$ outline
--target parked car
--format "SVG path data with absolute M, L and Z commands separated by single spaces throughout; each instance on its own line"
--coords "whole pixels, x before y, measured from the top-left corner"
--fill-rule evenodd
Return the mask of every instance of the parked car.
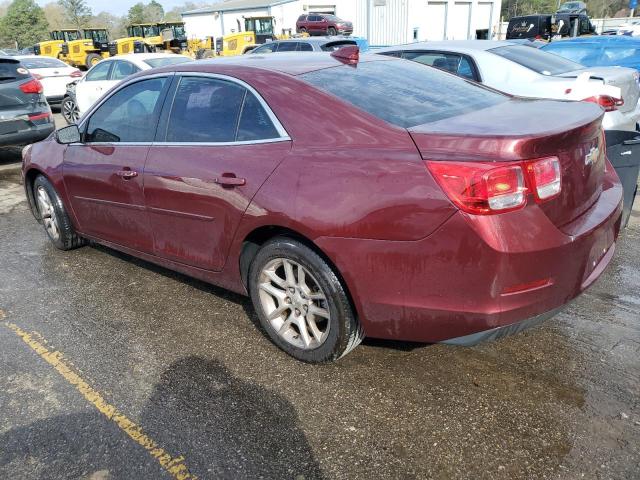
M 87 111 L 79 124 L 60 129 L 55 137 L 23 150 L 23 174 L 29 204 L 54 245 L 65 250 L 80 246 L 88 239 L 250 296 L 261 324 L 275 344 L 298 359 L 310 362 L 332 361 L 349 352 L 365 337 L 468 344 L 513 332 L 549 316 L 594 283 L 611 260 L 620 225 L 621 185 L 606 159 L 601 127 L 602 110 L 591 103 L 514 98 L 432 68 L 379 55 L 360 55 L 354 46 L 330 53 L 285 53 L 261 57 L 242 56 L 180 65 L 127 78 Z
M 566 13 L 577 14 L 587 14 L 587 7 L 585 3 L 581 1 L 569 1 L 571 2 L 566 2 L 561 5 L 560 6 L 557 11 L 558 14 Z
M 626 36 L 592 36 L 552 42 L 540 47 L 544 51 L 558 55 L 588 67 L 607 66 L 620 66 L 640 70 L 640 39 Z
M 616 28 L 611 30 L 617 35 L 626 36 L 636 36 L 640 35 L 640 20 L 630 20 L 620 25 Z
M 367 51 L 369 47 L 366 39 L 355 37 L 305 37 L 301 38 L 282 40 L 268 42 L 246 53 L 249 54 L 260 54 L 280 52 L 289 52 L 293 51 L 304 52 L 316 51 L 317 52 L 329 52 L 337 50 L 345 46 L 351 45 L 358 46 L 361 52 Z
M 615 67 L 586 67 L 561 57 L 533 48 L 505 41 L 470 41 L 424 42 L 380 49 L 376 53 L 397 56 L 435 67 L 514 95 L 529 97 L 592 101 L 598 103 L 605 111 L 603 127 L 608 130 L 620 130 L 635 131 L 640 118 L 638 72 L 631 69 Z
M 296 33 L 307 33 L 313 35 L 333 36 L 338 34 L 347 35 L 352 34 L 353 30 L 352 22 L 343 20 L 334 15 L 319 13 L 302 14 L 296 21 Z
M 19 60 L 13 57 L 0 57 L 0 146 L 17 145 L 23 145 L 44 139 L 54 131 L 53 117 L 49 106 L 43 93 L 43 86 L 27 69 L 22 66 Z
M 57 59 L 44 56 L 19 56 L 18 58 L 24 67 L 28 69 L 34 77 L 40 80 L 44 88 L 44 93 L 47 100 L 50 105 L 61 104 L 66 91 L 67 84 L 82 77 L 82 72 L 76 68 L 72 67 Z
M 538 39 L 547 40 L 557 37 L 575 37 L 583 35 L 591 35 L 595 33 L 595 28 L 588 17 L 584 14 L 575 14 L 559 13 L 555 15 L 545 14 L 538 14 L 513 17 L 509 20 L 506 35 L 506 40 L 521 39 Z
M 147 53 L 143 54 L 130 54 L 107 58 L 103 60 L 90 69 L 82 79 L 75 84 L 75 98 L 78 115 L 82 115 L 106 92 L 121 81 L 129 76 L 141 71 L 164 66 L 183 63 L 191 61 L 187 56 L 169 53 Z

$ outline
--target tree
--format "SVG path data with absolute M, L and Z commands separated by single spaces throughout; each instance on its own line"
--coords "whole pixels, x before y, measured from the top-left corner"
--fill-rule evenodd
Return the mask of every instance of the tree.
M 43 8 L 44 14 L 47 21 L 51 30 L 59 30 L 67 27 L 67 23 L 66 19 L 65 12 L 62 6 L 58 3 L 51 2 L 46 4 Z
M 164 9 L 160 3 L 155 0 L 151 0 L 149 4 L 144 7 L 144 14 L 145 22 L 150 23 L 162 21 L 164 17 Z
M 126 25 L 127 21 L 126 17 L 119 17 L 107 12 L 101 12 L 94 16 L 92 23 L 95 27 L 102 27 L 108 30 L 110 38 L 113 39 L 121 38 L 126 36 Z
M 20 48 L 31 46 L 41 41 L 48 39 L 48 35 L 49 27 L 42 8 L 38 6 L 34 0 L 14 0 L 9 6 L 5 15 L 0 21 L 0 43 L 7 45 L 16 46 Z
M 127 16 L 130 24 L 136 24 L 145 23 L 144 15 L 145 13 L 145 8 L 143 2 L 135 3 L 129 10 Z
M 164 20 L 168 22 L 177 22 L 182 21 L 181 13 L 187 11 L 194 10 L 200 8 L 206 7 L 208 5 L 205 3 L 199 3 L 188 1 L 182 5 L 179 5 L 173 8 L 165 14 Z
M 65 18 L 70 26 L 80 29 L 88 26 L 92 17 L 92 12 L 85 0 L 59 0 L 59 4 L 65 10 Z

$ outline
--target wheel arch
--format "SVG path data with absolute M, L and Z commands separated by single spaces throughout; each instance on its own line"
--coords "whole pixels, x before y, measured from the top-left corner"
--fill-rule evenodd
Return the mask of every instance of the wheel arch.
M 264 225 L 256 228 L 246 235 L 242 242 L 239 258 L 240 277 L 243 286 L 248 293 L 248 275 L 251 264 L 261 246 L 276 237 L 286 237 L 294 239 L 298 241 L 312 250 L 326 262 L 341 282 L 348 299 L 354 315 L 359 319 L 360 315 L 358 309 L 351 292 L 350 286 L 333 261 L 320 247 L 309 238 L 296 230 L 290 228 L 277 225 Z
M 53 182 L 43 171 L 38 168 L 32 166 L 25 172 L 24 177 L 24 184 L 25 192 L 30 209 L 35 218 L 40 222 L 41 220 L 37 209 L 34 195 L 33 186 L 35 181 L 38 176 L 44 176 L 49 182 Z

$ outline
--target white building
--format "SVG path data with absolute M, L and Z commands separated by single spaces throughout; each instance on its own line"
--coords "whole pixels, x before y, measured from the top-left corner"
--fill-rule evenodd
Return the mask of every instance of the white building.
M 332 13 L 354 23 L 354 35 L 365 37 L 372 46 L 392 45 L 416 41 L 456 39 L 489 38 L 499 29 L 501 0 L 227 0 L 213 4 L 209 7 L 182 13 L 188 35 L 199 39 L 208 36 L 218 37 L 243 29 L 244 22 L 243 17 L 258 16 L 274 16 L 277 33 L 290 29 L 294 32 L 297 18 L 302 14 L 312 12 Z

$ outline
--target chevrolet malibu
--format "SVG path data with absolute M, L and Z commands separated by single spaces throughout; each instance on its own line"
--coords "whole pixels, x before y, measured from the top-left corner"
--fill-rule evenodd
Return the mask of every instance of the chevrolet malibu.
M 55 246 L 68 251 L 90 240 L 249 296 L 265 331 L 277 346 L 298 359 L 310 362 L 332 361 L 346 354 L 366 336 L 388 339 L 469 344 L 515 332 L 554 314 L 602 275 L 614 252 L 621 216 L 621 184 L 606 158 L 601 125 L 603 111 L 595 104 L 513 98 L 427 66 L 380 55 L 359 55 L 355 46 L 328 53 L 258 55 L 191 63 L 143 72 L 125 80 L 89 110 L 79 123 L 59 130 L 56 135 L 23 151 L 23 170 L 26 193 L 33 212 Z

